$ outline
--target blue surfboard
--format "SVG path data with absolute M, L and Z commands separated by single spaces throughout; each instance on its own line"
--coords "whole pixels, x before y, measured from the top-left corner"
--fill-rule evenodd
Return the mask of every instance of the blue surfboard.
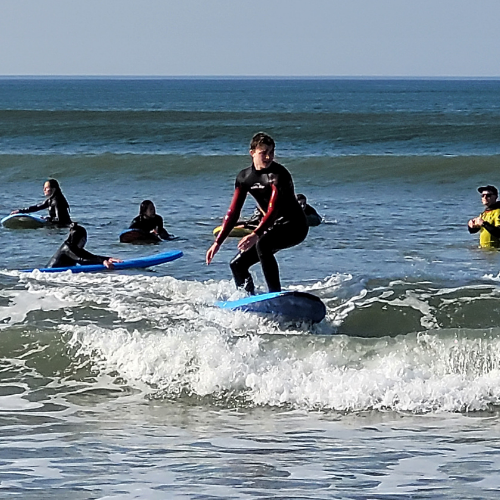
M 216 305 L 221 308 L 225 309 L 247 311 L 279 316 L 289 320 L 310 321 L 315 323 L 323 320 L 326 314 L 326 306 L 319 298 L 314 295 L 305 292 L 293 291 L 282 291 L 246 297 L 235 301 L 217 302 Z
M 87 265 L 79 265 L 67 267 L 55 268 L 42 268 L 37 270 L 42 272 L 53 273 L 68 271 L 69 269 L 72 273 L 95 272 L 111 271 L 135 268 L 145 268 L 172 261 L 177 259 L 183 256 L 183 252 L 178 250 L 173 250 L 149 256 L 126 260 L 122 262 L 114 263 L 113 269 L 106 268 L 103 264 Z M 31 272 L 36 269 L 28 269 L 26 270 L 21 270 L 21 272 Z
M 3 226 L 10 229 L 30 229 L 39 228 L 47 225 L 51 223 L 47 219 L 37 215 L 26 213 L 18 213 L 16 214 L 12 214 L 5 217 L 0 221 Z

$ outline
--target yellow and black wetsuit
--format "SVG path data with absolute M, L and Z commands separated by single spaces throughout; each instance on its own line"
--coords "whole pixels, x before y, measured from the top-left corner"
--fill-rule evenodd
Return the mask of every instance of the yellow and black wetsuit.
M 480 216 L 484 222 L 482 227 L 473 229 L 469 229 L 469 232 L 474 233 L 480 231 L 480 239 L 479 244 L 481 248 L 500 248 L 500 202 L 499 201 L 480 214 Z

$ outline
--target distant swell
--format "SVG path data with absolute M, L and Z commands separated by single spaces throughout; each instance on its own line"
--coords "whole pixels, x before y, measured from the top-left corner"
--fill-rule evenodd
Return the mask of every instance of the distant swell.
M 458 113 L 393 111 L 368 113 L 344 112 L 166 111 L 124 110 L 2 110 L 0 114 L 0 150 L 4 153 L 38 154 L 57 153 L 67 154 L 90 153 L 152 153 L 193 155 L 231 154 L 246 151 L 250 137 L 258 130 L 267 130 L 277 138 L 279 151 L 286 156 L 336 156 L 356 154 L 436 155 L 445 154 L 470 154 L 483 155 L 500 154 L 500 121 L 495 113 Z
M 0 171 L 4 180 L 19 181 L 27 178 L 55 176 L 60 179 L 76 178 L 74 180 L 82 180 L 99 176 L 105 172 L 114 176 L 124 178 L 137 178 L 166 179 L 174 177 L 207 176 L 222 175 L 231 178 L 240 169 L 249 165 L 250 157 L 244 154 L 202 156 L 204 155 L 146 154 L 106 154 L 96 155 L 60 155 L 56 154 L 36 155 L 0 155 Z M 315 183 L 322 185 L 334 182 L 359 182 L 380 181 L 391 183 L 409 182 L 415 184 L 463 182 L 466 187 L 490 178 L 493 183 L 498 177 L 498 166 L 500 162 L 500 155 L 487 156 L 412 156 L 350 155 L 341 157 L 277 158 L 290 169 L 297 181 L 313 178 Z

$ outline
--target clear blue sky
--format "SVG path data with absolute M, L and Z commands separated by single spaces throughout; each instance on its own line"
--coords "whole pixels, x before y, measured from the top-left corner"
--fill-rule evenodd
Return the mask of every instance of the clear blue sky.
M 500 77 L 500 0 L 0 0 L 0 75 L 260 76 L 411 76 Z

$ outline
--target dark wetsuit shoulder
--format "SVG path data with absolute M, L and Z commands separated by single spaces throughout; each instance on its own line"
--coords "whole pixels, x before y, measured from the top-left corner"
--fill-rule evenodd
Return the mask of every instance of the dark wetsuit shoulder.
M 283 218 L 283 220 L 303 219 L 303 212 L 295 196 L 294 186 L 291 174 L 285 167 L 278 163 L 274 162 L 268 167 L 258 171 L 253 165 L 241 171 L 236 178 L 235 187 L 241 189 L 243 192 L 251 194 L 264 212 L 267 212 L 272 193 L 272 186 L 274 185 L 278 192 L 278 202 L 276 219 Z
M 82 265 L 101 264 L 110 257 L 95 255 L 83 249 L 76 247 L 72 248 L 65 242 L 64 242 L 50 260 L 46 267 L 50 268 L 69 267 L 79 264 Z
M 153 217 L 148 218 L 141 215 L 136 216 L 132 221 L 129 227 L 131 229 L 136 229 L 142 231 L 146 233 L 150 233 L 155 230 L 157 231 L 159 236 L 163 239 L 168 239 L 170 236 L 166 230 L 163 225 L 163 218 L 157 214 Z

